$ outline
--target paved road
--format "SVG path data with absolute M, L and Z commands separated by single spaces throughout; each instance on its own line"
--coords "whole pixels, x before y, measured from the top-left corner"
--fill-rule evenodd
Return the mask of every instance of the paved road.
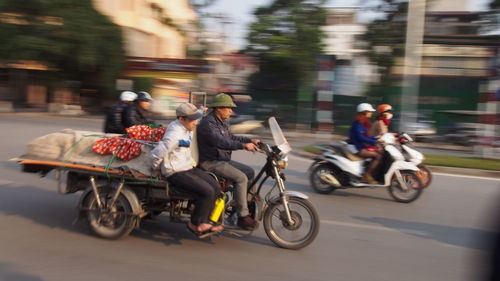
M 58 195 L 52 177 L 40 178 L 35 175 L 22 173 L 16 164 L 4 160 L 21 155 L 27 143 L 35 137 L 64 128 L 99 130 L 102 124 L 97 121 L 81 121 L 69 119 L 40 119 L 0 116 L 1 145 L 0 160 L 0 280 L 56 281 L 61 280 L 228 280 L 414 280 L 482 280 L 488 243 L 493 231 L 489 217 L 497 217 L 496 207 L 500 194 L 500 180 L 436 174 L 432 185 L 419 200 L 410 204 L 400 204 L 391 200 L 385 189 L 346 190 L 327 195 L 316 194 L 309 188 L 306 171 L 309 161 L 291 155 L 287 172 L 288 188 L 306 193 L 317 208 L 321 217 L 321 230 L 315 242 L 303 250 L 293 251 L 277 248 L 267 238 L 262 228 L 251 236 L 240 238 L 225 235 L 208 241 L 197 240 L 179 224 L 169 223 L 167 217 L 162 216 L 157 220 L 143 223 L 141 230 L 120 241 L 109 241 L 92 236 L 83 223 L 73 224 L 79 194 Z M 261 155 L 238 151 L 234 157 L 257 168 L 263 160 Z

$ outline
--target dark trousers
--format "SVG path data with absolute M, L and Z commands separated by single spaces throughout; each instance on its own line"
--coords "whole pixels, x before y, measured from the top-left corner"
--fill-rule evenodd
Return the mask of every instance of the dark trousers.
M 191 217 L 191 222 L 197 226 L 202 223 L 208 223 L 208 218 L 214 206 L 214 202 L 220 193 L 220 186 L 214 178 L 204 171 L 198 168 L 194 168 L 189 170 L 175 173 L 167 178 L 169 182 L 177 188 L 193 196 L 195 205 L 195 208 Z

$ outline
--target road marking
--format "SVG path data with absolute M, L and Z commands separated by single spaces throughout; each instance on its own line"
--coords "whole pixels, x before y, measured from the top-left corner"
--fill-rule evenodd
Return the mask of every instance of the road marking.
M 339 226 L 350 227 L 368 229 L 382 231 L 395 232 L 415 235 L 424 236 L 428 235 L 428 233 L 424 231 L 414 230 L 415 229 L 397 228 L 390 228 L 382 226 L 364 224 L 356 223 L 343 222 L 339 221 L 325 220 L 321 220 L 319 221 L 323 224 Z
M 0 186 L 7 185 L 14 183 L 13 181 L 9 181 L 0 179 Z
M 465 175 L 452 174 L 446 173 L 431 173 L 434 175 L 447 176 L 454 177 L 469 178 L 474 179 L 491 180 L 496 181 L 500 181 L 500 178 L 488 177 L 475 176 Z
M 292 154 L 290 154 L 287 156 L 294 159 L 294 161 L 297 160 L 304 162 L 312 162 L 313 160 L 314 159 L 309 159 L 294 155 Z
M 389 231 L 394 231 L 394 229 L 392 229 L 380 226 L 364 224 L 354 223 L 343 222 L 339 221 L 325 220 L 320 220 L 321 223 L 324 224 L 330 225 L 343 226 L 361 228 L 370 229 L 374 230 Z

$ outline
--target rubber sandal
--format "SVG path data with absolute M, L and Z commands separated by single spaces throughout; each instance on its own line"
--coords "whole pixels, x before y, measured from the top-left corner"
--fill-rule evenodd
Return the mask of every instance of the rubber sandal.
M 208 230 L 203 232 L 199 232 L 190 228 L 188 224 L 186 224 L 186 228 L 192 233 L 200 239 L 208 238 L 209 237 L 213 235 L 219 233 L 214 231 L 211 231 L 211 229 Z
M 210 228 L 210 231 L 218 233 L 222 232 L 224 229 L 224 227 L 220 224 L 216 225 L 215 225 Z

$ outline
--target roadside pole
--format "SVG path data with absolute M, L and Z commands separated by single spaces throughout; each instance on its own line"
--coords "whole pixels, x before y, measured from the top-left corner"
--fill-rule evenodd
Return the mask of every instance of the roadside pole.
M 426 4 L 426 0 L 410 0 L 408 6 L 407 26 L 406 33 L 405 53 L 403 75 L 403 84 L 401 98 L 401 121 L 399 127 L 399 132 L 407 131 L 406 123 L 416 123 L 418 108 L 419 89 L 421 69 L 421 60 L 422 54 Z

